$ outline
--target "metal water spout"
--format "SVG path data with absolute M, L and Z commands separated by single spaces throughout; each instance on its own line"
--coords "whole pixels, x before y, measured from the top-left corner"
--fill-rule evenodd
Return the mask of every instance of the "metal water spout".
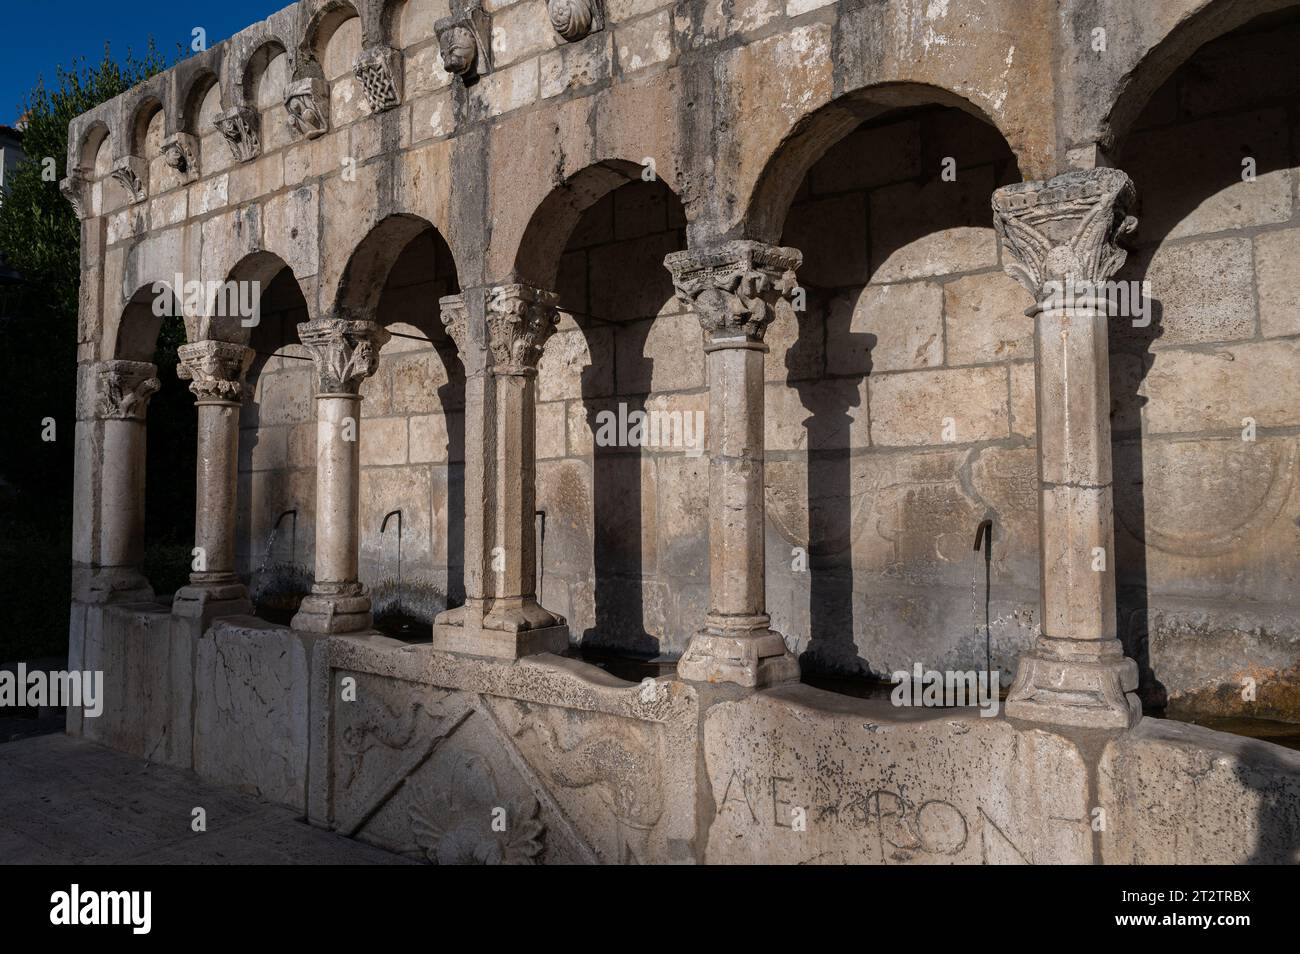
M 987 516 L 978 524 L 973 549 L 977 554 L 983 544 L 985 572 L 984 617 L 984 629 L 986 649 L 986 669 L 990 682 L 990 691 L 997 691 L 992 682 L 991 652 L 990 598 L 991 592 L 991 554 L 994 527 L 991 516 Z M 978 559 L 972 570 L 972 625 L 978 638 L 979 628 L 975 621 L 977 617 L 976 582 Z
M 397 520 L 397 561 L 396 602 L 398 611 L 401 612 L 401 588 L 402 584 L 401 567 L 402 509 L 396 509 L 386 514 L 381 523 L 380 533 L 382 537 L 386 530 L 390 518 L 395 516 Z

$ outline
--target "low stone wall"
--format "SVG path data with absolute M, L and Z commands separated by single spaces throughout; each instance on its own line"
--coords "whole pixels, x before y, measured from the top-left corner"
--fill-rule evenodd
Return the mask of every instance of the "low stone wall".
M 1051 730 L 967 710 L 907 710 L 798 685 L 755 693 L 664 678 L 635 685 L 576 660 L 545 654 L 512 663 L 452 656 L 375 634 L 325 637 L 302 634 L 249 617 L 227 617 L 206 628 L 152 605 L 74 606 L 73 666 L 104 669 L 108 694 L 100 718 L 69 712 L 69 731 L 147 759 L 190 767 L 206 779 L 261 795 L 304 812 L 312 823 L 406 855 L 439 862 L 648 863 L 1279 863 L 1300 861 L 1300 752 L 1165 720 L 1147 719 L 1127 733 Z

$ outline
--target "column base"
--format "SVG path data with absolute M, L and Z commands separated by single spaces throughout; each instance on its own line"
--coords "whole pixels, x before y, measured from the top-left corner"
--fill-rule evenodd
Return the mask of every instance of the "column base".
M 1015 679 L 1003 708 L 1007 716 L 1028 721 L 1085 728 L 1126 729 L 1133 727 L 1141 718 L 1141 705 L 1135 692 L 1138 684 L 1138 669 L 1135 661 L 1125 656 L 1119 640 L 1074 640 L 1039 637 L 1032 652 L 1021 657 Z
M 148 580 L 137 569 L 126 567 L 76 567 L 73 573 L 73 598 L 79 602 L 96 604 L 128 602 L 152 602 L 156 600 L 156 594 Z
M 551 614 L 532 599 L 495 606 L 485 615 L 480 607 L 468 605 L 447 610 L 436 617 L 433 628 L 432 645 L 435 650 L 460 654 L 511 660 L 543 653 L 563 653 L 569 646 L 569 630 L 564 618 Z
M 297 612 L 289 623 L 292 630 L 317 634 L 337 634 L 357 632 L 374 628 L 371 610 L 371 601 L 368 595 L 362 592 L 358 595 L 321 594 L 314 593 L 304 597 Z
M 693 636 L 677 667 L 679 677 L 686 680 L 713 683 L 726 682 L 749 688 L 764 688 L 799 681 L 800 670 L 797 658 L 789 652 L 781 635 L 763 625 L 762 628 L 744 629 L 708 626 Z
M 233 615 L 252 615 L 253 608 L 245 586 L 237 582 L 220 583 L 192 583 L 176 591 L 172 606 L 173 615 L 191 618 L 209 619 Z

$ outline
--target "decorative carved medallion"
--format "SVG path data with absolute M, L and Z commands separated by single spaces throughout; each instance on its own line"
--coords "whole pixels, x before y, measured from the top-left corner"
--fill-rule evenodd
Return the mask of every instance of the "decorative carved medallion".
M 535 373 L 544 343 L 554 331 L 558 321 L 557 294 L 519 283 L 493 287 L 487 301 L 487 325 L 494 372 L 511 374 Z
M 439 864 L 535 864 L 544 847 L 545 825 L 538 817 L 540 808 L 537 797 L 522 795 L 514 799 L 503 798 L 491 768 L 485 759 L 473 752 L 464 752 L 453 767 L 446 785 L 419 793 L 409 812 L 413 837 L 430 861 Z M 500 827 L 494 823 L 499 817 L 503 823 Z
M 552 26 L 565 41 L 574 42 L 603 29 L 603 9 L 600 0 L 547 0 L 548 13 Z
M 214 124 L 228 144 L 235 161 L 246 162 L 257 157 L 260 153 L 259 118 L 256 110 L 247 106 L 237 106 L 220 113 L 214 120 Z
M 102 419 L 144 421 L 149 399 L 160 389 L 161 383 L 156 376 L 157 370 L 153 363 L 124 360 L 111 360 L 102 363 L 98 369 L 98 380 L 97 415 Z
M 1067 280 L 1098 283 L 1107 281 L 1123 264 L 1127 254 L 1118 242 L 1136 229 L 1137 219 L 1128 213 L 1136 198 L 1130 177 L 1116 168 L 1099 168 L 1066 173 L 1045 182 L 1023 182 L 995 190 L 992 200 L 995 227 L 999 240 L 1012 256 L 1003 268 L 1041 301 L 1047 283 Z
M 148 197 L 148 164 L 143 158 L 136 156 L 126 156 L 116 160 L 113 164 L 111 171 L 112 178 L 124 187 L 132 204 L 145 201 Z
M 354 74 L 361 83 L 372 112 L 379 112 L 393 108 L 400 104 L 402 96 L 402 60 L 400 52 L 390 47 L 375 47 L 362 52 L 354 66 Z
M 199 401 L 225 401 L 238 403 L 241 399 L 243 375 L 251 363 L 254 353 L 251 349 L 238 344 L 214 340 L 206 340 L 183 345 L 178 348 L 178 362 L 177 372 L 180 379 L 191 381 L 190 389 Z
M 462 295 L 453 295 L 440 298 L 439 302 L 441 322 L 449 337 L 455 345 L 459 354 L 463 355 L 466 343 L 467 315 L 464 299 Z
M 437 20 L 435 27 L 443 67 L 448 72 L 461 77 L 466 82 L 472 82 L 474 78 L 491 71 L 490 30 L 486 14 L 476 2 L 462 12 Z
M 309 78 L 292 82 L 287 91 L 284 105 L 288 115 L 288 122 L 291 128 L 308 139 L 315 139 L 327 132 L 329 127 L 329 86 L 322 78 Z
M 775 316 L 775 307 L 782 298 L 788 298 L 797 286 L 795 272 L 803 258 L 797 249 L 771 246 L 749 240 L 736 240 L 716 246 L 670 253 L 665 259 L 665 265 L 670 271 L 679 299 L 693 308 L 704 329 L 716 343 L 730 339 L 758 342 Z
M 375 372 L 379 350 L 389 339 L 389 333 L 376 322 L 335 318 L 325 318 L 298 324 L 299 339 L 311 351 L 317 373 L 319 394 L 356 394 L 362 380 Z
M 161 152 L 168 166 L 174 169 L 188 181 L 197 178 L 199 174 L 199 139 L 190 133 L 178 132 L 166 138 L 162 143 Z
M 89 205 L 86 199 L 86 191 L 89 184 L 86 179 L 83 170 L 79 167 L 73 167 L 68 169 L 68 175 L 60 181 L 59 186 L 60 192 L 73 208 L 74 213 L 79 220 L 85 220 L 89 211 Z

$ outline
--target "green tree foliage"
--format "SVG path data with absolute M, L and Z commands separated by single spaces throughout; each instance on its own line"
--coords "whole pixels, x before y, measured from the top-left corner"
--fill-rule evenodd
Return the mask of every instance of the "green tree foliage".
M 0 380 L 7 417 L 4 440 L 0 442 L 0 601 L 7 613 L 0 627 L 0 661 L 63 650 L 66 645 L 69 597 L 70 527 L 75 410 L 81 229 L 71 207 L 58 190 L 58 181 L 66 175 L 68 126 L 74 117 L 120 94 L 169 65 L 151 41 L 142 55 L 115 60 L 107 47 L 99 64 L 77 61 L 69 68 L 57 67 L 52 85 L 40 78 L 20 109 L 26 120 L 22 147 L 28 159 L 13 170 L 0 206 L 0 244 L 9 265 L 21 274 L 24 281 L 6 294 L 0 314 Z M 43 420 L 55 420 L 56 441 L 42 441 Z M 176 338 L 171 328 L 165 338 Z

